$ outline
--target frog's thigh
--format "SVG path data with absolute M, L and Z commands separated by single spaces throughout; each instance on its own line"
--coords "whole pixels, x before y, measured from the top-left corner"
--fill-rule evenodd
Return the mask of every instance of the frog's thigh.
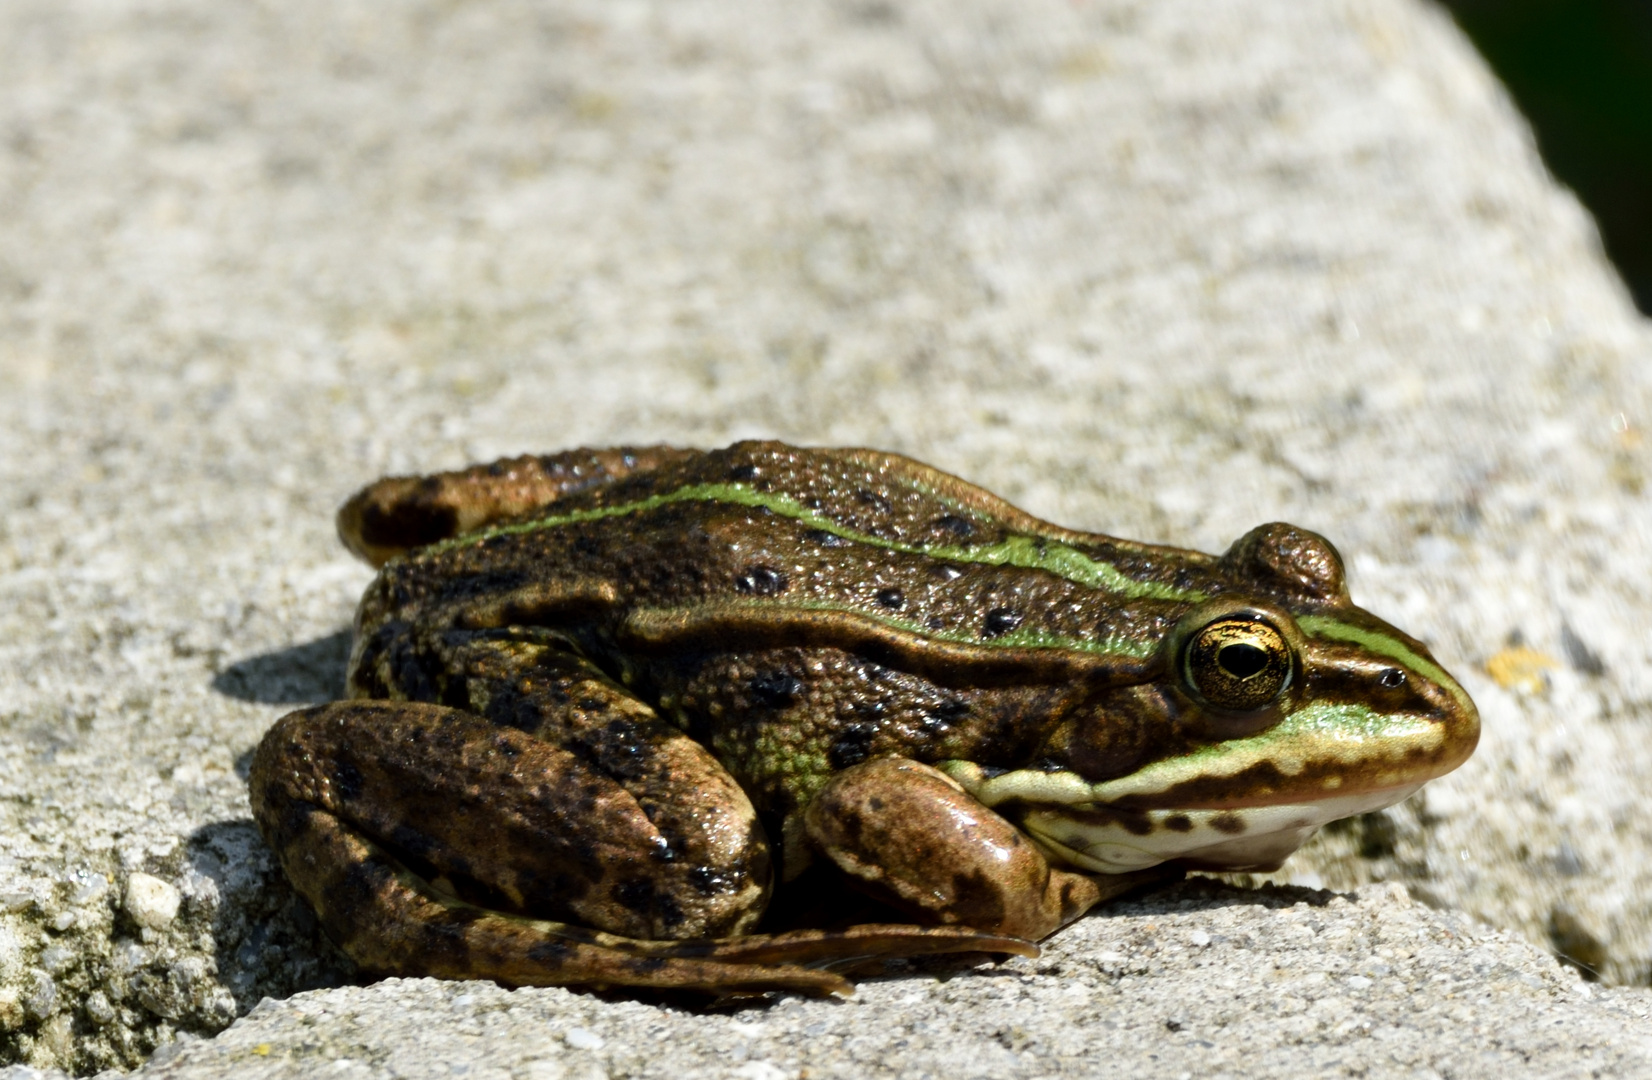
M 936 920 L 1036 940 L 1042 938 L 1114 893 L 1105 881 L 1051 867 L 1045 855 L 1011 823 L 979 802 L 937 769 L 908 759 L 889 757 L 867 761 L 838 773 L 809 804 L 805 819 L 811 842 L 872 893 Z
M 637 472 L 647 471 L 693 453 L 664 446 L 636 448 L 581 449 L 548 455 L 529 455 L 427 476 L 386 477 L 357 492 L 337 513 L 337 529 L 346 547 L 376 567 L 410 549 L 480 529 L 492 523 L 533 511 L 569 493 L 598 487 Z
M 695 938 L 744 932 L 757 920 L 767 900 L 768 850 L 749 803 L 713 759 L 694 743 L 700 762 L 679 745 L 669 747 L 681 769 L 698 768 L 705 782 L 716 787 L 719 774 L 727 790 L 696 814 L 665 815 L 569 750 L 462 710 L 422 703 L 354 700 L 296 712 L 278 721 L 258 747 L 249 782 L 255 818 L 295 884 L 333 927 L 358 915 L 340 910 L 326 887 L 340 869 L 297 857 L 321 826 L 309 817 L 319 813 L 405 867 L 451 879 L 462 894 L 488 908 L 572 921 L 632 938 Z M 670 818 L 663 829 L 651 817 Z

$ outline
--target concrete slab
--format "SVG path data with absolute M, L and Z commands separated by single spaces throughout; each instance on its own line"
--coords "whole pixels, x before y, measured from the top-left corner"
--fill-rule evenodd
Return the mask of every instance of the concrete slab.
M 1379 878 L 1591 965 L 1612 983 L 1644 984 L 1652 967 L 1652 827 L 1639 802 L 1652 768 L 1647 416 L 1652 346 L 1577 204 L 1550 182 L 1506 99 L 1443 14 L 1414 0 L 950 3 L 318 3 L 18 1 L 0 12 L 0 1061 L 86 1072 L 134 1065 L 183 1034 L 210 1036 L 260 1002 L 350 978 L 285 889 L 248 821 L 241 770 L 260 733 L 284 708 L 336 694 L 353 600 L 369 576 L 334 544 L 329 517 L 342 496 L 372 476 L 589 442 L 721 443 L 743 435 L 882 446 L 933 461 L 1062 523 L 1217 550 L 1260 520 L 1285 519 L 1328 533 L 1349 557 L 1357 599 L 1428 641 L 1482 704 L 1487 736 L 1474 762 L 1396 811 L 1346 826 L 1287 867 L 1287 878 L 1344 889 Z M 563 1016 L 612 1047 L 635 1012 L 588 996 L 406 984 L 319 991 L 264 1010 L 237 1033 L 317 1024 L 316 1054 L 366 1037 L 318 1016 L 405 1017 L 407 1048 L 456 1039 L 520 1073 L 515 1041 L 468 1034 L 476 1009 Z M 1408 984 L 1419 1038 L 1523 1024 L 1557 1001 L 1620 1072 L 1641 1059 L 1643 995 L 1626 989 L 1591 998 L 1508 938 L 1478 938 L 1483 971 Z M 958 1000 L 899 979 L 865 991 L 892 1010 L 855 1014 L 865 1048 L 817 1060 L 941 1071 L 960 1032 L 1042 1031 L 1068 971 L 1031 977 L 960 976 Z M 1530 1057 L 1396 1059 L 1370 1069 L 1553 1073 L 1565 1039 Z M 838 1007 L 778 1003 L 762 1035 L 801 1047 Z M 1114 977 L 1080 955 L 1144 924 L 1099 919 L 1056 941 L 1101 985 Z M 1205 1025 L 1195 973 L 1142 991 Z M 1429 933 L 1469 923 L 1386 901 L 1367 914 Z M 1041 1045 L 1097 1053 L 1105 1009 Z M 1282 914 L 1225 894 L 1260 943 Z M 915 994 L 935 1033 L 916 1049 L 897 1003 Z M 1368 894 L 1312 916 L 1355 935 Z M 756 1050 L 724 1071 L 791 1070 L 794 1058 Z M 1285 1038 L 1270 1013 L 1243 1014 L 1244 1040 Z M 151 1069 L 218 1068 L 214 1042 Z M 1338 1018 L 1364 998 L 1337 990 Z

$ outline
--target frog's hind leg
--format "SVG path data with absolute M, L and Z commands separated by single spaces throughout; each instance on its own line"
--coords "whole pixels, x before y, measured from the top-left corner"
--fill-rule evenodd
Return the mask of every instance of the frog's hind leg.
M 376 567 L 409 550 L 483 528 L 490 524 L 531 512 L 569 494 L 584 491 L 691 456 L 696 452 L 663 446 L 573 450 L 549 455 L 526 455 L 455 471 L 409 477 L 387 477 L 367 486 L 346 502 L 337 515 L 337 529 L 346 548 Z
M 311 807 L 295 810 L 279 834 L 283 864 L 311 867 L 304 890 L 338 945 L 367 971 L 392 976 L 490 979 L 508 985 L 628 986 L 730 993 L 789 991 L 813 995 L 852 994 L 853 986 L 834 970 L 878 958 L 979 951 L 1037 955 L 1028 942 L 949 927 L 862 926 L 843 931 L 801 931 L 718 940 L 656 941 L 629 939 L 572 925 L 490 911 L 444 894 L 334 816 Z
M 491 979 L 507 985 L 553 985 L 634 986 L 751 992 L 785 990 L 818 995 L 850 991 L 842 976 L 795 965 L 759 965 L 669 954 L 670 947 L 686 943 L 633 941 L 594 933 L 574 926 L 491 911 L 444 894 L 337 817 L 313 806 L 290 805 L 272 839 L 291 875 L 317 911 L 329 935 L 366 971 L 390 976 Z M 614 948 L 620 941 L 633 948 Z
M 277 722 L 256 752 L 249 782 L 253 814 L 293 883 L 340 946 L 366 969 L 384 974 L 490 978 L 514 985 L 583 984 L 691 988 L 724 992 L 784 989 L 813 993 L 847 992 L 847 982 L 827 969 L 867 958 L 949 951 L 1026 952 L 1027 943 L 959 928 L 874 927 L 716 940 L 634 940 L 743 934 L 761 912 L 767 889 L 767 848 L 744 796 L 705 750 L 676 731 L 648 732 L 647 717 L 612 717 L 602 728 L 610 742 L 586 745 L 586 754 L 641 782 L 635 794 L 575 754 L 534 735 L 446 705 L 356 700 L 293 713 Z M 688 784 L 700 803 L 681 813 L 650 804 L 649 761 Z M 607 933 L 536 916 L 560 910 Z M 639 750 L 638 739 L 656 734 L 667 744 Z

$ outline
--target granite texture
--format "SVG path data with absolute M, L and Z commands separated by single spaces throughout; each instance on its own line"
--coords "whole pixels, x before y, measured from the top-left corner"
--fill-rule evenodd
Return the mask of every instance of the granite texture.
M 385 1075 L 445 1075 L 441 1045 L 471 1047 L 480 1073 L 545 1077 L 681 1070 L 765 1078 L 878 1066 L 908 1076 L 1009 1054 L 1011 1076 L 1079 1072 L 1087 1055 L 1159 1054 L 1185 1072 L 1564 1075 L 1642 1070 L 1652 950 L 1652 818 L 1640 806 L 1652 772 L 1652 510 L 1646 493 L 1652 340 L 1603 258 L 1590 220 L 1545 174 L 1519 116 L 1446 17 L 1416 0 L 810 2 L 207 3 L 202 0 L 17 0 L 0 6 L 0 1062 L 95 1073 L 202 1036 L 150 1071 L 208 1076 L 251 1053 L 274 1071 L 341 1054 Z M 336 503 L 371 477 L 565 445 L 663 441 L 710 446 L 748 435 L 897 449 L 964 475 L 1057 522 L 1218 551 L 1257 522 L 1281 518 L 1327 533 L 1348 556 L 1356 599 L 1429 642 L 1481 703 L 1487 734 L 1474 761 L 1401 807 L 1333 830 L 1278 877 L 1342 890 L 1387 879 L 1449 915 L 1379 892 L 1327 903 L 1306 893 L 1168 892 L 1057 937 L 1050 960 L 972 975 L 892 977 L 845 1006 L 781 1001 L 755 1013 L 702 1015 L 565 993 L 400 982 L 361 989 L 284 885 L 247 817 L 243 775 L 250 747 L 283 709 L 338 693 L 352 603 L 369 576 L 331 537 Z M 1246 981 L 1254 970 L 1307 971 L 1281 938 L 1298 922 L 1339 943 L 1314 995 Z M 1456 944 L 1360 975 L 1389 928 Z M 1535 944 L 1626 988 L 1588 994 Z M 1133 934 L 1177 961 L 1136 964 Z M 650 1031 L 646 1067 L 624 1040 Z

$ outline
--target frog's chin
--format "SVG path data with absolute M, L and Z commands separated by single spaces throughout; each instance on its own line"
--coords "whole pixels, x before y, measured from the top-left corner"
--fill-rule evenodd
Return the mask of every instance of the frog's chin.
M 1174 861 L 1191 868 L 1230 871 L 1266 871 L 1274 869 L 1325 823 L 1379 809 L 1403 800 L 1421 786 L 1420 782 L 1297 803 L 1180 810 L 1115 810 L 1103 805 L 1031 806 L 1019 819 L 1024 830 L 1054 859 L 1081 870 L 1105 874 L 1120 874 Z

